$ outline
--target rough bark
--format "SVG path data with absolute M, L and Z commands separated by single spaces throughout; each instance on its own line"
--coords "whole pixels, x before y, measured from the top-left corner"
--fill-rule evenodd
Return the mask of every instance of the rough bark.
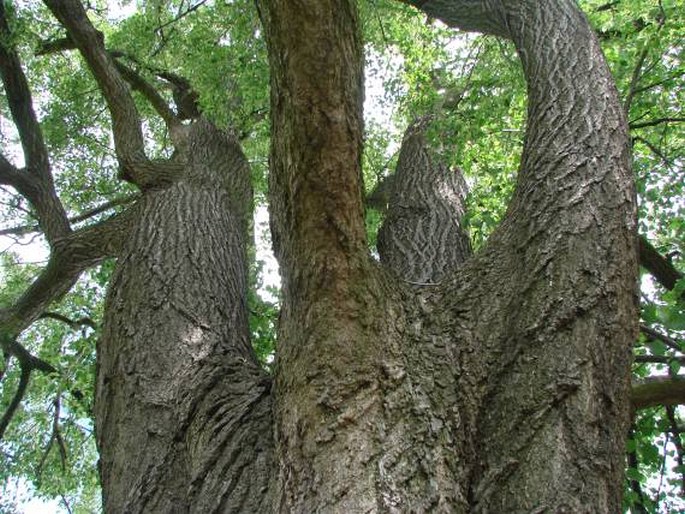
M 516 43 L 528 84 L 528 126 L 516 191 L 506 218 L 485 249 L 470 265 L 471 297 L 478 295 L 472 317 L 477 361 L 465 368 L 477 376 L 468 383 L 483 383 L 471 397 L 481 398 L 476 427 L 478 454 L 472 485 L 471 508 L 477 512 L 551 511 L 556 512 L 615 512 L 620 509 L 623 442 L 628 422 L 631 345 L 636 335 L 637 254 L 634 193 L 629 161 L 627 128 L 613 83 L 594 35 L 574 2 L 563 0 L 552 2 L 426 2 L 423 7 L 449 24 L 460 25 L 460 11 L 478 3 L 491 13 L 479 29 L 504 34 Z M 463 278 L 454 292 L 464 290 Z M 463 310 L 465 301 L 459 301 L 455 308 Z
M 250 346 L 246 304 L 246 255 L 247 233 L 243 213 L 252 211 L 248 165 L 237 144 L 204 120 L 191 125 L 185 177 L 171 187 L 146 193 L 138 204 L 137 222 L 119 258 L 108 296 L 103 334 L 98 347 L 98 374 L 95 413 L 106 512 L 258 512 L 266 509 L 272 457 L 270 380 L 261 369 Z
M 99 343 L 95 418 L 106 512 L 619 512 L 624 438 L 628 428 L 631 346 L 636 334 L 637 256 L 634 201 L 626 122 L 596 39 L 574 2 L 442 0 L 412 2 L 446 23 L 513 39 L 529 83 L 528 127 L 517 188 L 505 220 L 480 254 L 465 260 L 467 246 L 459 225 L 461 184 L 431 159 L 419 130 L 406 138 L 381 242 L 384 267 L 371 259 L 365 241 L 360 163 L 362 136 L 362 52 L 354 0 L 259 0 L 272 73 L 272 141 L 270 195 L 273 237 L 283 276 L 283 298 L 274 386 L 260 367 L 250 347 L 246 302 L 246 258 L 251 200 L 248 168 L 237 142 L 200 118 L 181 128 L 164 108 L 178 151 L 174 161 L 152 162 L 144 155 L 138 116 L 122 73 L 76 0 L 46 0 L 95 74 L 112 114 L 117 156 L 126 176 L 145 191 L 129 212 L 126 236 L 109 250 L 119 257 L 108 295 L 103 336 Z M 67 279 L 41 281 L 21 319 L 30 319 Z M 0 181 L 24 187 L 18 171 L 0 159 Z
M 408 127 L 404 136 L 395 173 L 388 178 L 387 190 L 388 207 L 385 220 L 378 234 L 378 250 L 382 264 L 397 273 L 403 280 L 422 285 L 439 283 L 444 276 L 450 275 L 472 254 L 468 235 L 460 224 L 465 212 L 465 202 L 467 187 L 461 170 L 448 168 L 440 162 L 440 157 L 432 154 L 425 139 L 425 132 L 430 121 L 430 117 L 415 122 Z
M 271 57 L 273 126 L 272 177 L 273 227 L 285 280 L 275 401 L 281 488 L 280 511 L 355 511 L 552 512 L 612 512 L 620 509 L 624 435 L 628 427 L 631 345 L 636 333 L 636 265 L 635 208 L 625 119 L 596 39 L 574 2 L 563 0 L 554 2 L 417 2 L 424 10 L 448 23 L 512 38 L 519 50 L 529 87 L 528 129 L 517 189 L 504 223 L 481 253 L 452 274 L 443 286 L 407 288 L 368 264 L 359 254 L 356 228 L 361 224 L 356 192 L 358 143 L 353 137 L 333 139 L 331 124 L 356 122 L 358 104 L 341 102 L 341 86 L 358 84 L 351 59 L 360 52 L 353 30 L 340 31 L 341 18 L 353 24 L 348 2 L 310 3 L 261 2 Z M 357 134 L 354 124 L 345 134 Z
M 182 126 L 160 96 L 134 73 L 117 65 L 77 1 L 46 2 L 62 23 L 96 77 L 112 114 L 115 145 L 123 175 L 145 191 L 135 204 L 124 213 L 102 223 L 53 240 L 50 262 L 38 279 L 10 309 L 0 312 L 3 340 L 16 335 L 41 314 L 49 303 L 69 289 L 82 271 L 111 255 L 119 258 L 108 295 L 103 335 L 99 342 L 95 413 L 105 511 L 110 512 L 258 512 L 270 509 L 273 465 L 270 379 L 261 368 L 250 346 L 246 290 L 252 211 L 252 194 L 248 164 L 236 140 L 201 118 Z M 152 162 L 144 155 L 138 114 L 124 78 L 145 95 L 166 122 L 177 150 L 174 160 Z M 0 180 L 21 189 L 30 182 L 4 158 L 0 162 Z M 36 122 L 28 134 L 37 142 L 39 128 Z M 18 88 L 23 99 L 29 101 L 28 88 Z M 51 179 L 48 163 L 43 171 Z M 30 103 L 22 112 L 31 114 Z

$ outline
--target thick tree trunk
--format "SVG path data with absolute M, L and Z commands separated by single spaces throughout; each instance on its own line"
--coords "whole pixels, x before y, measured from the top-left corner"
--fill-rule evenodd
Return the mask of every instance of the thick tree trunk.
M 451 275 L 471 254 L 469 238 L 461 223 L 464 215 L 467 186 L 460 169 L 450 169 L 440 162 L 440 157 L 432 154 L 426 141 L 425 132 L 432 117 L 427 117 L 411 124 L 405 132 L 401 148 L 396 172 L 386 179 L 385 187 L 388 201 L 386 218 L 378 234 L 378 249 L 381 262 L 404 280 L 417 285 L 437 284 L 446 276 Z
M 137 208 L 138 221 L 120 258 L 108 299 L 105 329 L 99 349 L 96 418 L 107 512 L 616 512 L 620 509 L 623 438 L 627 432 L 630 347 L 636 332 L 636 283 L 635 208 L 625 123 L 611 79 L 588 25 L 573 1 L 416 1 L 420 6 L 446 22 L 511 38 L 519 49 L 529 84 L 529 124 L 517 189 L 507 217 L 482 252 L 471 258 L 459 220 L 462 211 L 460 181 L 431 160 L 420 132 L 406 137 L 380 245 L 385 268 L 371 259 L 365 242 L 360 164 L 362 133 L 362 55 L 354 0 L 258 0 L 272 65 L 272 141 L 270 197 L 273 235 L 283 277 L 283 298 L 274 389 L 250 350 L 245 293 L 245 250 L 250 193 L 245 162 L 236 144 L 202 120 L 190 126 L 188 162 L 176 167 L 173 185 L 147 191 Z M 140 175 L 133 159 L 129 172 Z
M 267 505 L 272 456 L 270 380 L 261 369 L 250 346 L 246 304 L 246 269 L 247 221 L 251 215 L 251 193 L 248 165 L 237 144 L 208 123 L 200 121 L 191 126 L 185 178 L 168 188 L 146 192 L 136 207 L 138 219 L 119 259 L 107 300 L 105 324 L 98 350 L 98 376 L 95 415 L 106 512 L 268 512 Z
M 359 207 L 359 45 L 351 1 L 293 3 L 282 0 L 261 3 L 271 58 L 273 98 L 272 209 L 274 234 L 285 281 L 275 399 L 281 511 L 617 512 L 620 508 L 623 442 L 628 420 L 630 347 L 636 333 L 636 284 L 635 207 L 625 122 L 612 82 L 595 38 L 575 3 L 569 0 L 550 2 L 423 1 L 416 4 L 447 22 L 512 38 L 518 47 L 529 83 L 529 125 L 517 190 L 506 220 L 483 251 L 460 268 L 448 260 L 441 267 L 454 270 L 438 285 L 412 286 L 415 268 L 391 263 L 442 260 L 444 249 L 415 248 L 399 243 L 391 251 L 393 237 L 380 237 L 384 260 L 396 269 L 391 276 L 375 267 L 364 252 Z M 436 218 L 449 215 L 433 196 L 424 200 Z M 384 234 L 391 234 L 398 218 L 391 215 Z

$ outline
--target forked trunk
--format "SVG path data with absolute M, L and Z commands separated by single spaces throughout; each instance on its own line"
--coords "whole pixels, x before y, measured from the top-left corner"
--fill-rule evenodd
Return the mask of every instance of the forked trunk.
M 463 211 L 460 182 L 430 158 L 421 134 L 407 135 L 381 239 L 382 266 L 370 257 L 365 239 L 360 162 L 362 139 L 362 54 L 354 0 L 259 0 L 272 73 L 272 137 L 270 200 L 273 237 L 284 280 L 277 361 L 273 389 L 250 349 L 245 294 L 245 221 L 250 195 L 244 161 L 237 146 L 204 122 L 193 125 L 185 178 L 166 189 L 147 192 L 139 207 L 141 217 L 119 262 L 108 300 L 105 333 L 100 345 L 96 417 L 107 512 L 550 512 L 591 513 L 620 511 L 623 440 L 627 430 L 630 350 L 636 331 L 635 206 L 625 121 L 610 76 L 589 26 L 573 1 L 415 1 L 418 6 L 447 23 L 511 38 L 519 50 L 529 86 L 528 130 L 516 192 L 505 221 L 478 255 L 471 257 L 458 219 Z

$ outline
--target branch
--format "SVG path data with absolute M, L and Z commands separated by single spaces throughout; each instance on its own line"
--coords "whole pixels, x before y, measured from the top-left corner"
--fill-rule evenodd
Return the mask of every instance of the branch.
M 145 80 L 141 75 L 131 68 L 120 62 L 115 59 L 114 63 L 117 69 L 125 80 L 130 84 L 133 89 L 139 91 L 150 103 L 164 121 L 170 133 L 172 133 L 181 125 L 179 120 L 166 101 L 157 91 L 154 87 Z
M 683 278 L 683 274 L 678 271 L 669 260 L 662 256 L 651 244 L 644 236 L 640 236 L 639 241 L 639 252 L 640 264 L 652 274 L 661 285 L 668 290 L 672 290 L 675 286 L 677 281 Z
M 0 154 L 0 184 L 11 186 L 24 197 L 29 198 L 35 196 L 35 179 L 25 173 L 20 172 L 4 155 Z
M 147 163 L 144 147 L 144 142 L 139 114 L 135 106 L 129 87 L 118 72 L 112 57 L 105 49 L 102 34 L 96 30 L 88 18 L 82 4 L 77 0 L 45 0 L 46 5 L 65 28 L 83 56 L 95 78 L 106 100 L 112 119 L 113 133 L 116 153 L 121 169 L 121 177 L 131 181 L 142 187 L 146 187 L 145 180 L 137 176 L 137 166 L 141 163 Z
M 86 220 L 104 212 L 112 208 L 130 203 L 140 198 L 140 194 L 133 194 L 131 195 L 119 197 L 69 218 L 70 223 L 75 224 Z M 33 225 L 24 225 L 0 230 L 0 236 L 7 235 L 17 235 L 21 236 L 26 234 L 40 231 L 40 227 Z
M 116 256 L 129 234 L 129 228 L 137 213 L 135 206 L 111 218 L 73 233 L 61 240 L 51 253 L 48 263 L 38 277 L 11 307 L 0 310 L 0 326 L 10 340 L 14 339 L 43 313 L 47 310 L 48 305 L 68 292 L 83 271 L 101 262 L 106 258 Z M 9 353 L 16 355 L 11 347 Z
M 639 328 L 641 332 L 650 338 L 660 341 L 671 349 L 681 353 L 683 352 L 683 348 L 680 342 L 644 324 L 640 324 Z
M 197 98 L 188 81 L 172 73 L 163 71 L 140 62 L 137 58 L 130 54 L 116 49 L 107 50 L 116 68 L 124 79 L 129 83 L 133 90 L 140 92 L 151 104 L 156 111 L 162 118 L 173 136 L 180 125 L 180 120 L 195 117 L 199 114 L 196 104 Z M 179 110 L 178 114 L 173 112 L 166 101 L 151 84 L 142 77 L 139 72 L 124 64 L 118 59 L 122 57 L 172 83 L 175 92 L 174 99 Z M 40 55 L 77 49 L 74 41 L 69 37 L 42 42 L 35 54 Z M 194 116 L 183 116 L 182 108 L 176 96 L 176 91 L 191 91 L 195 95 L 192 99 Z M 179 82 L 168 77 L 175 77 L 185 85 L 184 89 L 179 89 Z
M 639 481 L 631 478 L 629 481 L 630 487 L 636 495 L 638 499 L 638 503 L 631 506 L 632 509 L 634 509 L 636 514 L 648 514 L 644 506 L 645 498 L 641 485 Z M 627 463 L 629 468 L 639 470 L 639 462 L 637 452 L 635 450 L 627 452 Z M 630 430 L 630 439 L 635 440 L 635 426 L 633 425 Z
M 21 365 L 21 374 L 19 384 L 15 393 L 6 411 L 0 421 L 0 442 L 3 438 L 6 430 L 10 422 L 22 400 L 26 392 L 30 378 L 31 368 Z
M 3 42 L 0 46 L 0 72 L 12 118 L 19 134 L 26 163 L 27 174 L 33 179 L 29 182 L 28 177 L 20 177 L 16 169 L 12 170 L 8 161 L 3 157 L 0 163 L 4 182 L 12 185 L 31 202 L 37 213 L 39 221 L 50 244 L 69 233 L 70 229 L 65 210 L 57 197 L 50 168 L 49 156 L 38 120 L 33 109 L 31 93 L 17 53 L 9 44 L 12 36 L 7 17 L 5 2 L 0 2 L 0 38 Z
M 47 444 L 37 468 L 36 474 L 40 476 L 42 473 L 44 465 L 55 441 L 57 441 L 60 454 L 61 467 L 62 467 L 63 472 L 66 467 L 66 449 L 59 425 L 59 417 L 61 409 L 61 401 L 60 394 L 59 392 L 53 403 L 55 410 L 53 416 L 53 427 L 51 436 Z
M 41 41 L 35 53 L 36 56 L 43 56 L 55 53 L 65 52 L 63 51 L 78 49 L 75 43 L 67 34 L 67 37 L 51 40 Z
M 664 118 L 659 118 L 645 122 L 635 123 L 630 123 L 629 126 L 630 129 L 637 129 L 647 127 L 655 126 L 661 124 L 668 123 L 685 122 L 685 117 L 662 117 Z
M 634 95 L 639 94 L 648 90 L 665 84 L 670 81 L 680 77 L 685 74 L 685 69 L 673 73 L 672 75 L 664 79 L 657 81 L 651 83 L 644 86 L 638 88 L 634 91 Z
M 28 169 L 32 173 L 42 176 L 49 173 L 49 161 L 47 149 L 44 142 L 42 132 L 32 105 L 32 100 L 28 83 L 15 49 L 10 46 L 12 36 L 7 17 L 5 2 L 0 2 L 0 36 L 3 42 L 0 46 L 0 72 L 5 89 L 11 114 L 18 131 Z
M 671 426 L 671 432 L 673 436 L 673 442 L 677 450 L 676 461 L 680 468 L 681 482 L 681 496 L 685 496 L 685 471 L 683 467 L 685 460 L 685 450 L 683 447 L 681 435 L 681 430 L 679 429 L 674 407 L 668 405 L 665 409 Z
M 595 8 L 595 12 L 600 12 L 612 9 L 612 8 L 620 3 L 620 1 L 612 1 L 607 3 L 606 3 Z
M 649 150 L 657 156 L 663 163 L 665 165 L 670 169 L 674 166 L 672 160 L 668 159 L 664 153 L 658 148 L 646 139 L 639 136 L 634 136 L 636 137 L 632 137 L 633 142 L 639 141 L 649 148 Z
M 159 33 L 168 26 L 177 22 L 184 17 L 193 12 L 209 1 L 207 0 L 202 0 L 196 4 L 191 6 L 185 11 L 180 13 L 172 19 L 160 25 L 156 28 L 154 30 L 155 33 Z
M 64 323 L 70 326 L 71 328 L 76 329 L 82 326 L 88 326 L 94 329 L 98 328 L 95 321 L 90 318 L 85 317 L 75 320 L 56 312 L 44 312 L 38 316 L 38 319 L 53 319 Z
M 685 356 L 668 356 L 646 355 L 636 355 L 633 362 L 640 363 L 668 364 L 674 361 L 679 363 L 685 366 Z
M 642 76 L 642 69 L 649 50 L 649 46 L 645 45 L 638 57 L 635 67 L 633 71 L 629 88 L 624 105 L 624 110 L 629 113 L 637 88 L 637 86 Z
M 685 404 L 685 380 L 681 377 L 649 377 L 633 385 L 631 397 L 634 409 L 642 409 L 662 405 L 664 406 L 673 405 Z

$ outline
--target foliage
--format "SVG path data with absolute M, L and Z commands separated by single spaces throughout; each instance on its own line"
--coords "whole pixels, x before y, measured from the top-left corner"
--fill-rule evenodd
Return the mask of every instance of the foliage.
M 362 163 L 367 194 L 394 168 L 403 129 L 417 117 L 432 113 L 435 119 L 429 134 L 435 151 L 448 165 L 462 167 L 470 188 L 467 222 L 475 249 L 481 248 L 504 214 L 514 184 L 524 137 L 526 90 L 514 47 L 494 38 L 456 33 L 393 0 L 364 0 L 359 3 L 366 46 L 367 87 L 375 101 L 366 104 L 366 145 Z M 90 13 L 110 48 L 170 98 L 171 84 L 158 76 L 160 71 L 170 71 L 191 81 L 204 113 L 225 129 L 236 131 L 250 160 L 257 205 L 266 203 L 269 146 L 267 57 L 258 17 L 252 1 L 197 2 L 157 0 L 148 2 L 91 2 Z M 581 3 L 598 34 L 626 107 L 631 129 L 641 232 L 683 273 L 685 245 L 685 130 L 682 121 L 685 102 L 685 11 L 680 0 L 586 0 Z M 25 346 L 60 369 L 58 375 L 34 375 L 26 397 L 1 444 L 0 481 L 7 484 L 19 477 L 34 486 L 39 496 L 61 498 L 74 513 L 98 510 L 98 489 L 91 412 L 97 327 L 44 318 L 22 336 Z M 76 51 L 35 54 L 42 43 L 63 37 L 63 31 L 38 1 L 14 2 L 13 37 L 28 75 L 51 156 L 59 196 L 71 217 L 133 193 L 133 188 L 118 179 L 106 109 L 93 79 Z M 683 416 L 661 407 L 638 412 L 629 446 L 635 466 L 626 468 L 626 509 L 643 501 L 648 512 L 675 512 L 684 506 L 677 498 L 683 470 L 676 468 L 681 436 L 672 419 Z M 663 338 L 642 334 L 635 346 L 636 354 L 659 362 L 637 362 L 634 369 L 636 379 L 657 374 L 679 374 L 685 336 L 684 281 L 670 292 L 647 278 L 643 280 L 642 323 Z M 277 290 L 264 294 L 262 264 L 255 263 L 251 279 L 250 325 L 257 354 L 268 368 L 273 354 L 278 313 Z M 98 327 L 112 263 L 107 263 L 83 276 L 75 288 L 51 309 L 71 321 L 88 320 Z M 2 254 L 0 304 L 6 304 L 18 296 L 37 273 L 37 265 L 24 265 L 15 254 Z M 21 197 L 4 187 L 0 197 L 0 212 L 5 228 L 35 224 L 35 217 Z M 170 147 L 164 127 L 147 102 L 138 97 L 151 155 L 168 155 Z M 0 409 L 4 411 L 20 380 L 17 366 L 2 367 Z M 10 149 L 19 144 L 8 115 L 5 96 L 0 96 L 0 145 Z M 370 246 L 384 214 L 369 208 L 366 219 Z M 82 222 L 88 224 L 121 208 L 117 206 Z M 642 497 L 631 484 L 631 478 L 641 485 Z

